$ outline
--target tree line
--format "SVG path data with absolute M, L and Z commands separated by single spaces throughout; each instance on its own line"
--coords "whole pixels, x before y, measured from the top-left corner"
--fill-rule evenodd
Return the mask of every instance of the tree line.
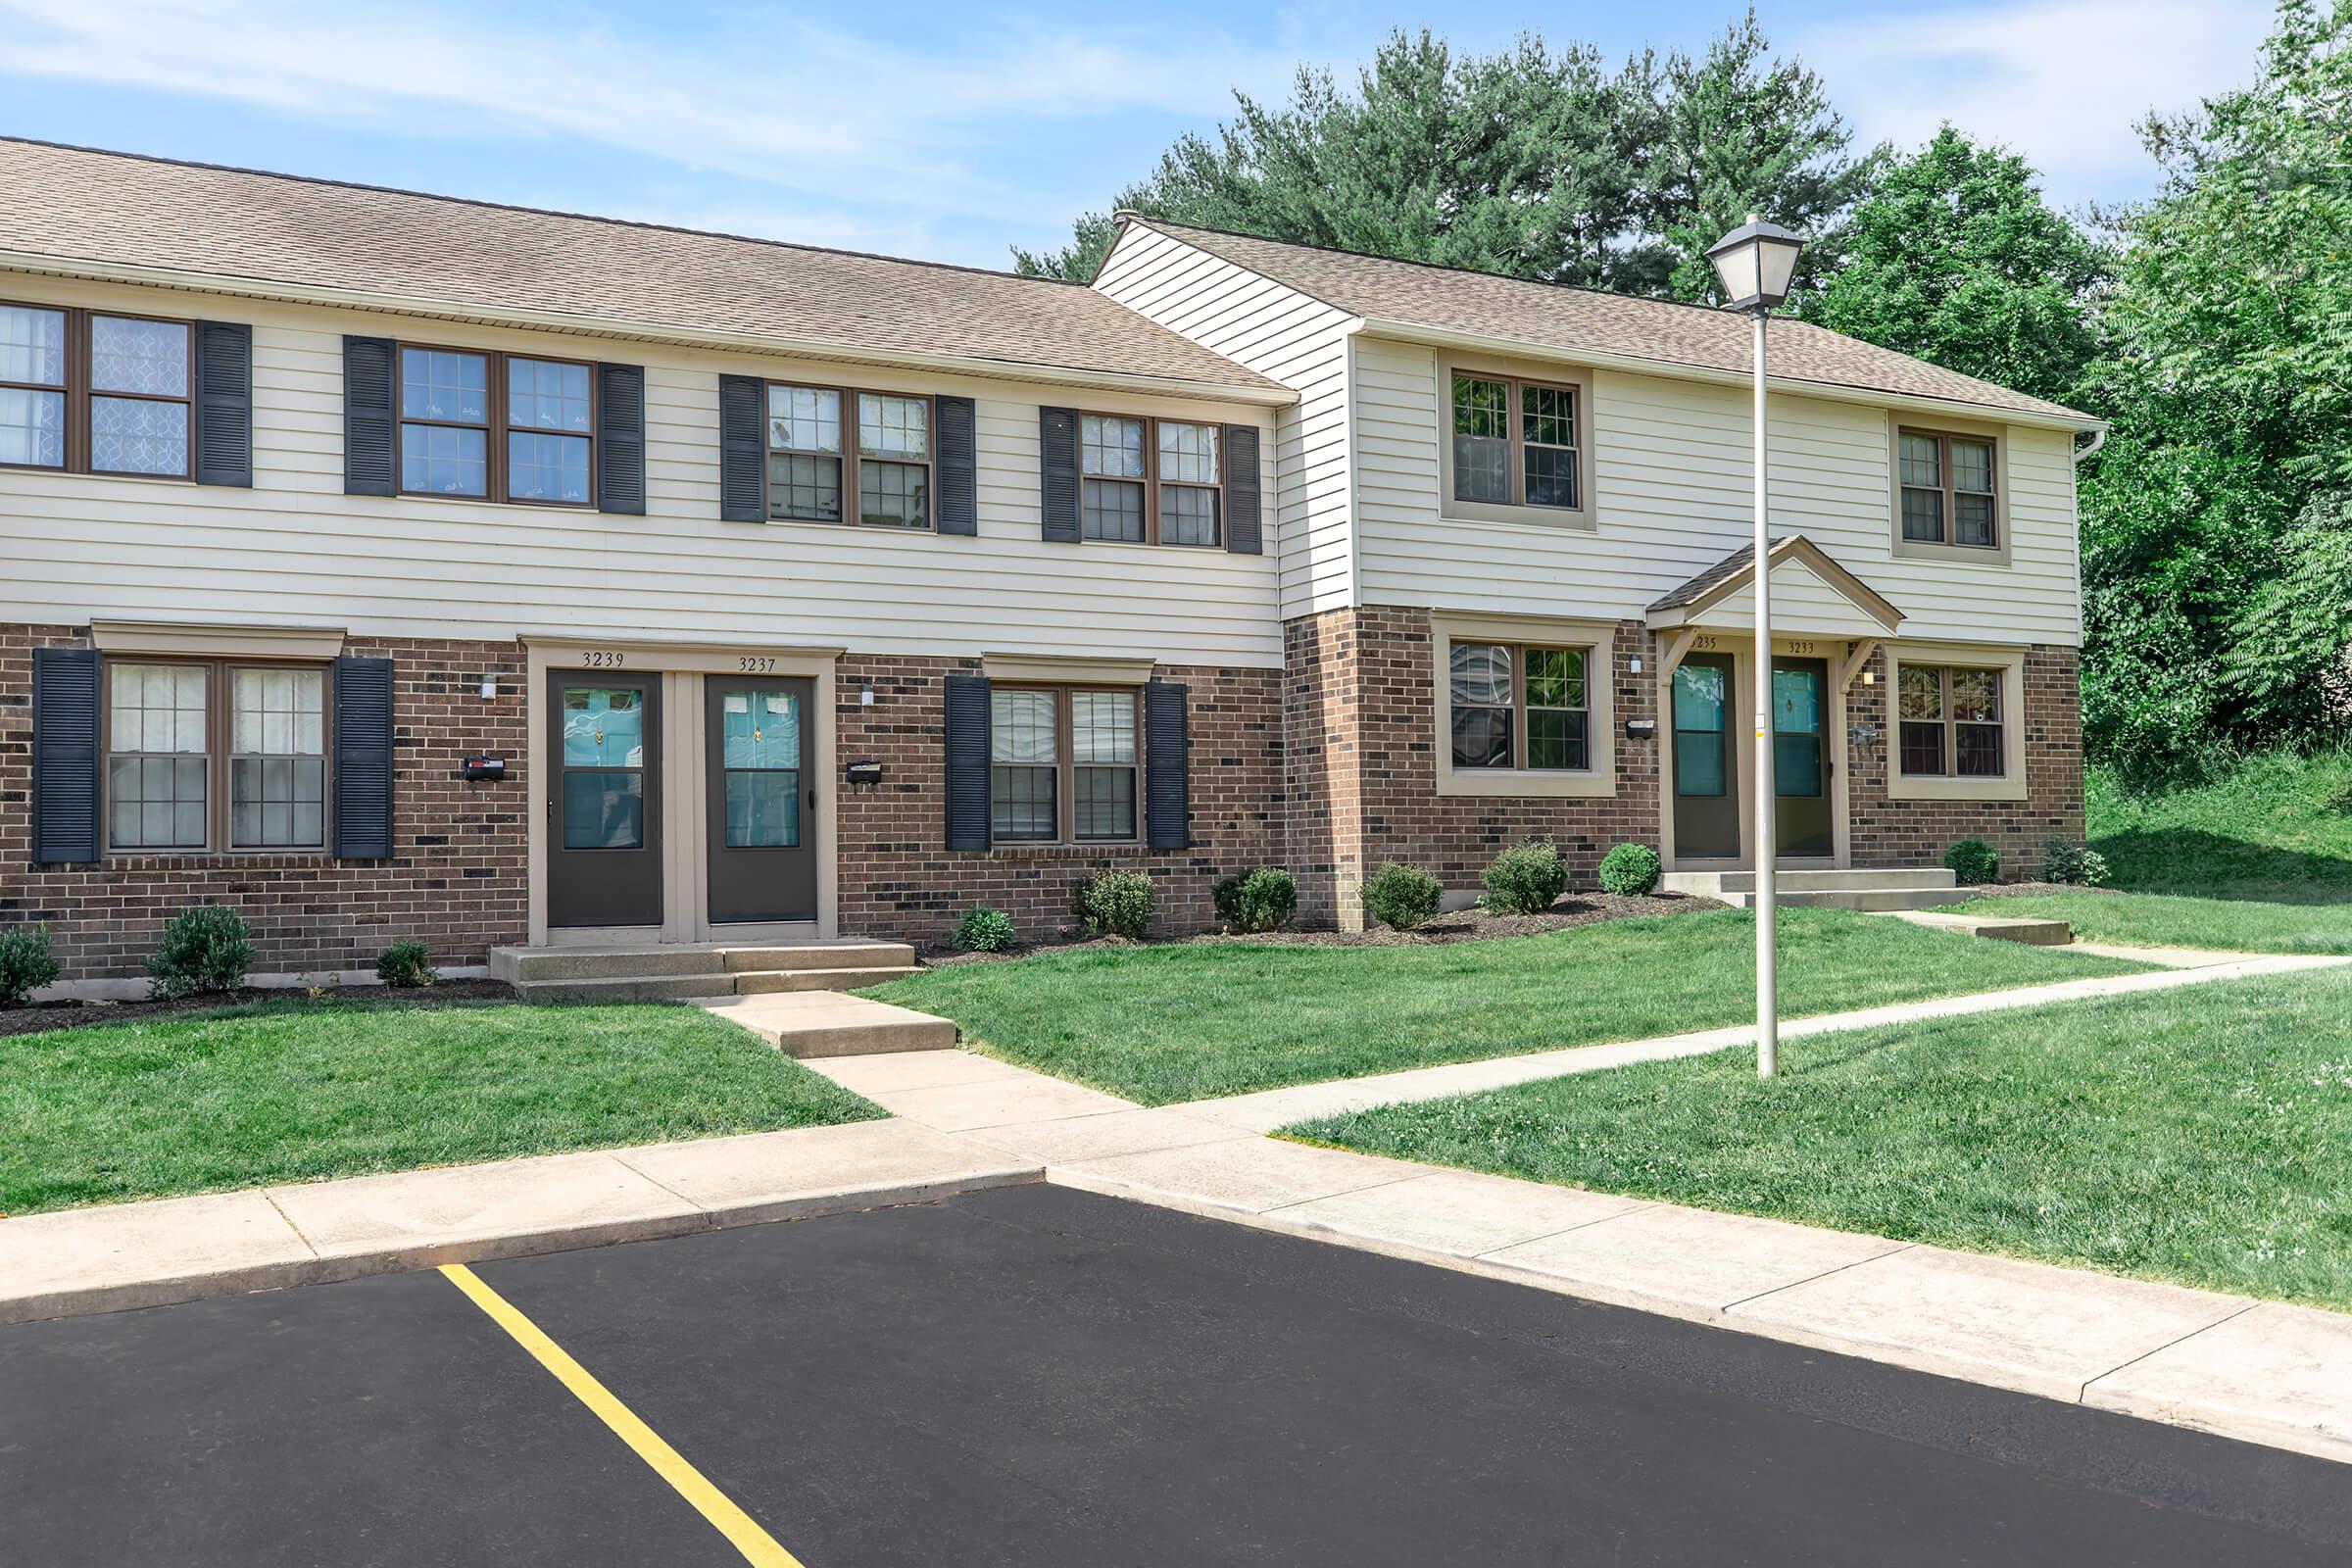
M 1858 148 L 1818 74 L 1774 51 L 1750 11 L 1698 56 L 1637 54 L 1612 70 L 1590 44 L 1555 47 L 1533 35 L 1494 55 L 1458 54 L 1432 33 L 1394 34 L 1346 87 L 1328 72 L 1301 71 L 1282 105 L 1238 96 L 1238 115 L 1210 135 L 1184 135 L 1113 205 L 1174 221 L 1638 295 L 1710 302 L 1715 284 L 1702 251 L 1752 211 L 1808 235 L 1791 309 L 1805 319 L 2096 415 L 2112 424 L 2105 448 L 2081 466 L 2084 740 L 2092 756 L 2146 785 L 2196 775 L 2240 751 L 2339 739 L 2352 710 L 2352 0 L 2281 0 L 2247 85 L 2137 126 L 2159 179 L 2149 200 L 2069 216 L 2049 206 L 2025 159 L 1948 124 L 1921 149 Z M 1086 279 L 1108 248 L 1109 215 L 1087 213 L 1059 251 L 1014 254 L 1022 272 Z

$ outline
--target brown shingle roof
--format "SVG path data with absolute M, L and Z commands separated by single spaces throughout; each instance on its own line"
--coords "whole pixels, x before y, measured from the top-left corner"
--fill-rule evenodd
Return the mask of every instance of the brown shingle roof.
M 800 344 L 1269 389 L 1276 385 L 1081 286 L 976 270 L 13 139 L 0 139 L 0 249 L 67 262 L 109 264 L 395 297 L 426 309 L 541 312 L 663 331 L 737 333 Z
M 1712 309 L 1296 244 L 1145 219 L 1134 220 L 1354 316 L 1396 321 L 1434 330 L 1510 340 L 1538 348 L 1637 358 L 1718 371 L 1751 373 L 1751 328 L 1746 318 Z M 1769 364 L 1776 377 L 2092 422 L 2082 413 L 1793 319 L 1774 319 Z

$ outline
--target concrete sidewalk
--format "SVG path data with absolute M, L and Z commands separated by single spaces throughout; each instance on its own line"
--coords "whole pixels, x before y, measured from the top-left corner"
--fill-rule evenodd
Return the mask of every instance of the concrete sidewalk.
M 915 1122 L 894 1119 L 523 1159 L 61 1211 L 0 1220 L 0 1324 L 171 1303 L 456 1262 L 485 1260 L 910 1202 L 1043 1179 L 1042 1163 L 964 1142 Z
M 1151 1109 L 995 1060 L 957 1052 L 835 1058 L 811 1066 L 889 1109 L 998 1154 L 1044 1163 L 1051 1182 L 1854 1355 L 2352 1462 L 2352 1316 L 2143 1281 L 1268 1140 L 1204 1104 Z

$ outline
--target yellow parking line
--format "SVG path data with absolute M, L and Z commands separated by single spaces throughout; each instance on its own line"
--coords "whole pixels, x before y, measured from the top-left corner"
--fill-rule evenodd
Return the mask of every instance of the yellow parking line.
M 698 1511 L 756 1568 L 805 1568 L 801 1561 L 780 1544 L 531 1321 L 463 1264 L 442 1265 L 440 1271 L 535 1358 Z

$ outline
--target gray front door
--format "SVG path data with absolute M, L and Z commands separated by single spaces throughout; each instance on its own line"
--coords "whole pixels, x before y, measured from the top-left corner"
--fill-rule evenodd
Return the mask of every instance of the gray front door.
M 551 927 L 658 926 L 662 922 L 659 675 L 597 671 L 559 671 L 550 674 L 552 786 L 549 799 L 548 907 Z
M 1782 858 L 1830 858 L 1835 850 L 1829 760 L 1826 750 L 1825 721 L 1826 663 L 1821 660 L 1775 658 L 1773 673 L 1774 760 L 1777 851 Z
M 1678 858 L 1736 858 L 1741 851 L 1737 760 L 1728 728 L 1734 696 L 1732 657 L 1724 654 L 1690 655 L 1675 670 L 1671 689 L 1675 848 Z
M 710 920 L 714 924 L 761 921 L 811 921 L 816 918 L 815 782 L 817 776 L 810 719 L 814 683 L 810 679 L 710 676 L 706 678 Z

